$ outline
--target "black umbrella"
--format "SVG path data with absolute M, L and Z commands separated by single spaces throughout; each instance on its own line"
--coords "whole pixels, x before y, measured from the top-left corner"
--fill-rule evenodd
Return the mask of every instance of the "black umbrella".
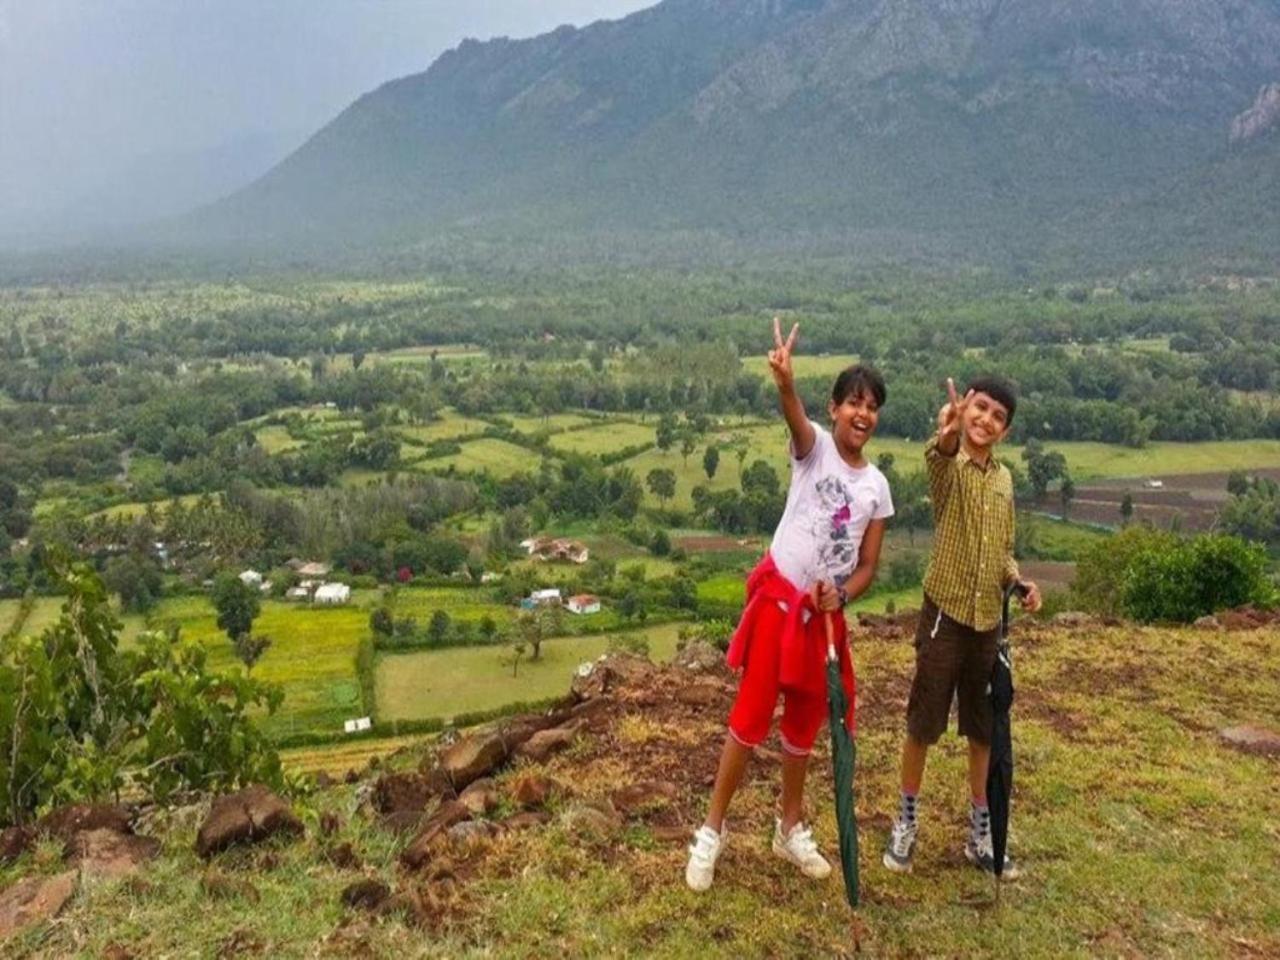
M 857 907 L 859 902 L 858 838 L 853 785 L 856 750 L 854 740 L 846 724 L 848 713 L 848 701 L 842 681 L 840 664 L 834 641 L 834 630 L 831 612 L 824 613 L 827 643 L 827 685 L 837 823 L 841 863 L 847 901 L 851 907 Z
M 997 652 L 989 686 L 989 694 L 993 715 L 989 770 L 986 783 L 992 835 L 994 874 L 998 882 L 1004 871 L 1013 778 L 1013 757 L 1009 711 L 1014 698 L 1014 690 L 1008 639 L 1009 610 L 1011 597 L 1015 594 L 1024 598 L 1029 590 L 1023 583 L 1015 582 L 1005 589 Z

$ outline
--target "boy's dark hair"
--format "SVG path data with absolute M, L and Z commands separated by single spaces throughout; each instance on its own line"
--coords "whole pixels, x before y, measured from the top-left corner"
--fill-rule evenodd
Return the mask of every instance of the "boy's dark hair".
M 975 378 L 969 382 L 965 392 L 983 393 L 1002 405 L 1007 410 L 1006 428 L 1012 424 L 1017 404 L 1016 388 L 1008 381 L 992 374 Z
M 832 403 L 838 406 L 848 398 L 866 394 L 874 398 L 877 407 L 882 407 L 886 401 L 887 393 L 884 379 L 878 371 L 868 365 L 856 364 L 845 369 L 838 376 L 832 388 Z

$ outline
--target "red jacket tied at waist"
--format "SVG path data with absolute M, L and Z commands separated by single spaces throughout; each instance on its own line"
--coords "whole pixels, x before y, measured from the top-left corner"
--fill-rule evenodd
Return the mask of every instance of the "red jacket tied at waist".
M 740 621 L 731 639 L 727 654 L 727 663 L 733 670 L 743 667 L 750 655 L 751 643 L 761 605 L 783 603 L 787 612 L 781 644 L 780 683 L 781 688 L 825 697 L 826 632 L 823 624 L 824 614 L 815 609 L 810 594 L 794 585 L 779 571 L 770 554 L 766 554 L 749 575 L 746 584 L 746 605 Z M 851 670 L 847 640 L 847 625 L 843 615 L 831 615 L 835 643 L 842 670 Z

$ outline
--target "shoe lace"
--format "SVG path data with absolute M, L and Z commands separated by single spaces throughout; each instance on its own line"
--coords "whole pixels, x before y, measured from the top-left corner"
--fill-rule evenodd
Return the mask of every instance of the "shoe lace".
M 974 833 L 972 840 L 975 850 L 981 859 L 982 858 L 994 861 L 994 855 L 992 835 L 989 830 Z
M 698 830 L 694 836 L 694 843 L 690 845 L 689 849 L 692 858 L 705 863 L 711 860 L 717 845 L 718 837 L 704 827 Z
M 811 858 L 818 853 L 816 842 L 812 839 L 812 829 L 806 826 L 797 825 L 793 828 L 787 842 L 797 854 L 804 858 Z
M 903 821 L 899 820 L 894 823 L 891 838 L 891 845 L 894 855 L 898 857 L 906 857 L 909 852 L 911 843 L 915 833 L 915 828 Z

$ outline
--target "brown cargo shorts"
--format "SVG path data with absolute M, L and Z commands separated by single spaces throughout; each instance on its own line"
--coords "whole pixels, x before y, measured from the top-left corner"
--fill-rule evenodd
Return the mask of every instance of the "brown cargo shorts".
M 947 617 L 926 595 L 915 637 L 916 667 L 907 710 L 908 733 L 917 743 L 935 744 L 946 728 L 953 700 L 958 698 L 958 730 L 961 735 L 984 744 L 991 743 L 992 712 L 987 691 L 997 651 L 998 629 L 980 631 Z

